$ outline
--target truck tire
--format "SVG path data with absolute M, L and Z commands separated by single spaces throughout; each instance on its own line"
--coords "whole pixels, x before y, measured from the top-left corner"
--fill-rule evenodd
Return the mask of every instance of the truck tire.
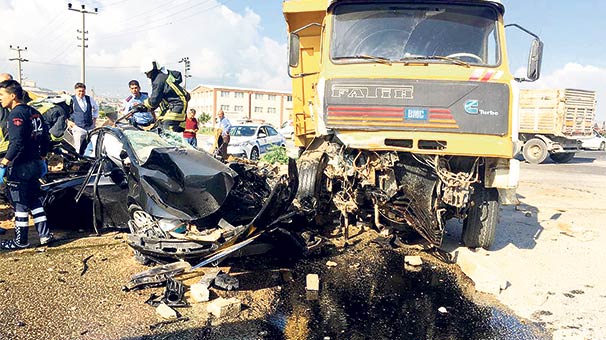
M 470 248 L 480 248 L 488 249 L 492 246 L 494 242 L 499 218 L 500 206 L 497 189 L 493 188 L 476 187 L 468 213 L 463 223 L 462 238 L 463 244 Z
M 559 163 L 566 163 L 573 159 L 575 155 L 575 153 L 573 152 L 569 152 L 565 153 L 554 153 L 549 156 L 554 162 Z
M 307 214 L 310 219 L 315 219 L 318 223 L 321 219 L 321 213 L 323 206 L 327 206 L 329 202 L 322 202 L 322 196 L 323 174 L 329 157 L 324 153 L 313 152 L 307 153 L 304 152 L 299 160 L 298 168 L 299 176 L 299 186 L 295 200 L 301 208 L 303 212 Z
M 543 162 L 547 158 L 548 154 L 547 145 L 543 140 L 536 138 L 532 138 L 525 143 L 523 147 L 523 153 L 524 159 L 528 162 L 532 164 L 539 164 Z

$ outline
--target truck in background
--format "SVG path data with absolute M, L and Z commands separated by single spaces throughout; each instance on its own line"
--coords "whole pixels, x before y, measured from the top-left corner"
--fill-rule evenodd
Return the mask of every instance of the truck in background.
M 522 155 L 527 162 L 534 164 L 541 164 L 548 156 L 556 163 L 566 163 L 573 159 L 575 152 L 580 150 L 583 140 L 593 137 L 593 127 L 596 110 L 596 95 L 595 91 L 572 89 L 529 89 L 520 91 L 519 113 L 520 117 L 519 140 L 523 142 Z
M 289 74 L 292 78 L 294 139 L 301 152 L 299 160 L 299 187 L 296 202 L 318 226 L 338 220 L 345 236 L 350 225 L 369 226 L 385 231 L 412 228 L 434 245 L 441 245 L 446 219 L 457 218 L 463 220 L 462 240 L 466 246 L 488 248 L 493 244 L 501 204 L 516 202 L 515 192 L 519 176 L 519 161 L 513 158 L 518 151 L 518 97 L 517 82 L 539 79 L 543 44 L 537 36 L 516 24 L 508 25 L 518 28 L 534 37 L 530 50 L 526 79 L 514 78 L 510 71 L 505 43 L 504 6 L 499 0 L 398 0 L 290 0 L 282 3 L 289 34 Z

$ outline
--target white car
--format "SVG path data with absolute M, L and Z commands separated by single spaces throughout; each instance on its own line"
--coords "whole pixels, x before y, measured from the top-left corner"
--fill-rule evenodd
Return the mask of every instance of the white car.
M 279 132 L 287 138 L 292 139 L 294 135 L 294 125 L 293 120 L 287 120 L 282 124 L 278 130 L 278 132 Z
M 230 138 L 227 153 L 236 157 L 247 158 L 253 160 L 257 160 L 260 156 L 268 151 L 273 146 L 285 147 L 285 138 L 273 126 L 262 124 L 243 124 L 239 125 L 233 125 L 229 130 Z
M 598 133 L 596 130 L 593 131 L 594 135 L 593 137 L 589 139 L 583 140 L 582 147 L 582 148 L 586 149 L 597 150 L 603 151 L 606 150 L 606 138 Z

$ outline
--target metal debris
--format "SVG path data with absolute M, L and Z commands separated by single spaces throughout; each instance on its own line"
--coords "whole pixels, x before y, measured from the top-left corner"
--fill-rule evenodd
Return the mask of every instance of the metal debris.
M 219 288 L 222 289 L 229 291 L 238 289 L 239 287 L 239 283 L 238 279 L 234 277 L 229 275 L 230 274 L 219 272 L 221 273 L 217 274 L 214 280 L 214 285 Z
M 80 274 L 80 276 L 83 276 L 87 271 L 89 267 L 87 263 L 89 259 L 93 257 L 95 255 L 90 255 L 88 256 L 82 260 L 83 266 L 82 270 Z

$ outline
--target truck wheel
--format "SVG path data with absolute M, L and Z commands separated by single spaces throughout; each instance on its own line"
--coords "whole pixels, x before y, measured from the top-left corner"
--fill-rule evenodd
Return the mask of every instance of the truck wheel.
M 299 161 L 298 167 L 299 175 L 299 186 L 296 197 L 298 204 L 304 212 L 317 221 L 321 220 L 320 213 L 328 204 L 328 202 L 322 202 L 323 174 L 329 157 L 324 153 L 310 152 L 312 153 L 303 153 Z
M 550 157 L 554 162 L 559 163 L 566 163 L 573 159 L 575 155 L 575 153 L 573 152 L 569 152 L 567 153 L 556 153 L 550 154 Z
M 464 220 L 463 224 L 462 239 L 464 245 L 470 248 L 477 248 L 481 247 L 487 249 L 493 245 L 495 238 L 496 228 L 498 224 L 500 205 L 498 198 L 498 193 L 497 189 L 493 188 L 476 187 L 467 216 Z
M 532 164 L 539 164 L 543 162 L 548 156 L 548 152 L 546 143 L 542 139 L 534 138 L 529 140 L 524 144 L 523 149 L 523 155 L 526 161 Z

